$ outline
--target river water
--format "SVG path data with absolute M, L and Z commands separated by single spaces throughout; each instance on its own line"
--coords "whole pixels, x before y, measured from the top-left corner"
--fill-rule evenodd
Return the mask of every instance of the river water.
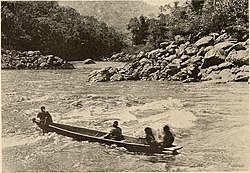
M 84 65 L 80 63 L 75 63 L 77 69 L 71 70 L 1 70 L 2 100 L 2 167 L 3 171 L 63 172 L 105 172 L 155 172 L 176 171 L 180 172 L 201 171 L 249 171 L 249 85 L 245 83 L 216 84 L 212 83 L 194 83 L 186 84 L 180 82 L 156 81 L 131 81 L 96 83 L 86 83 L 87 76 L 92 70 L 102 68 L 106 66 L 122 66 L 122 63 L 99 62 L 93 65 Z M 167 155 L 161 156 L 130 153 L 121 148 L 110 146 L 101 145 L 97 143 L 78 142 L 66 137 L 51 133 L 42 136 L 41 131 L 30 121 L 40 110 L 43 104 L 53 117 L 54 121 L 71 125 L 83 126 L 102 130 L 109 131 L 114 120 L 118 120 L 124 134 L 143 137 L 143 129 L 147 126 L 152 127 L 158 140 L 162 139 L 162 128 L 166 123 L 170 126 L 176 137 L 175 144 L 183 146 L 181 153 L 175 156 Z

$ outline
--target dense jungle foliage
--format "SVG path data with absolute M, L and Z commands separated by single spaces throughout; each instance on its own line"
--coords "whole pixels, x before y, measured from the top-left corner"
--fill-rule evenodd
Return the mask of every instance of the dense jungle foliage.
M 132 35 L 131 39 L 135 48 L 134 50 L 139 49 L 144 50 L 157 48 L 162 41 L 180 39 L 175 37 L 178 35 L 182 37 L 180 38 L 193 42 L 202 37 L 211 33 L 218 33 L 225 32 L 231 35 L 240 41 L 246 40 L 248 37 L 248 28 L 249 22 L 248 17 L 248 0 L 190 0 L 192 1 L 187 1 L 185 5 L 179 6 L 178 1 L 174 2 L 174 6 L 166 5 L 160 7 L 160 12 L 157 18 L 149 18 L 145 16 L 135 17 L 130 20 L 128 25 L 128 29 Z
M 83 60 L 87 58 L 98 60 L 103 56 L 110 56 L 114 51 L 119 51 L 125 46 L 121 35 L 112 28 L 108 27 L 105 23 L 100 22 L 92 16 L 82 16 L 72 8 L 60 7 L 57 2 L 52 1 L 28 2 L 21 1 L 17 2 L 5 1 L 1 3 L 1 34 L 2 48 L 18 50 L 22 51 L 29 50 L 38 50 L 45 54 L 52 54 L 68 60 Z
M 172 6 L 166 5 L 160 7 L 158 17 L 148 17 L 142 15 L 138 17 L 131 18 L 127 26 L 128 31 L 130 32 L 129 36 L 124 36 L 102 22 L 91 16 L 81 16 L 75 9 L 67 7 L 59 6 L 58 2 L 50 1 L 38 1 L 34 2 L 16 1 L 2 1 L 1 6 L 1 34 L 2 48 L 22 51 L 29 50 L 38 50 L 44 54 L 52 54 L 67 60 L 83 60 L 89 58 L 96 60 L 100 60 L 104 57 L 108 57 L 117 52 L 124 51 L 130 53 L 137 53 L 140 51 L 148 51 L 157 48 L 161 42 L 170 40 L 183 39 L 193 42 L 210 33 L 217 33 L 226 32 L 240 41 L 244 41 L 248 39 L 248 26 L 249 22 L 248 7 L 248 0 L 188 0 L 185 5 L 179 5 L 178 0 Z

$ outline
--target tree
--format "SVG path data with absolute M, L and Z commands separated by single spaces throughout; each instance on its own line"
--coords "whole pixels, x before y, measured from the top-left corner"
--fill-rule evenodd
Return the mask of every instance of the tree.
M 135 18 L 130 19 L 127 29 L 130 30 L 130 31 L 132 35 L 132 41 L 134 45 L 145 44 L 147 40 L 149 25 L 150 25 L 149 20 L 148 18 L 142 15 L 138 18 L 134 17 Z
M 104 23 L 100 22 L 92 16 L 82 16 L 75 10 L 71 8 L 60 7 L 57 2 L 53 1 L 26 2 L 22 1 L 14 2 L 8 1 L 1 3 L 1 10 L 2 18 L 1 22 L 2 26 L 2 47 L 8 49 L 14 49 L 23 51 L 28 50 L 39 50 L 44 54 L 53 54 L 68 60 L 80 60 L 88 58 L 99 60 L 104 56 L 109 56 L 116 51 L 120 51 L 124 46 L 122 36 Z

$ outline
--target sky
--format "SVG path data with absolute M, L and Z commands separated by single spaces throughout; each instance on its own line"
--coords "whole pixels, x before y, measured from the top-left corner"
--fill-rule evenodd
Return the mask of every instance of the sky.
M 142 0 L 145 2 L 149 4 L 156 5 L 165 5 L 170 3 L 171 4 L 175 1 L 180 1 L 178 2 L 183 3 L 187 1 L 185 0 Z
M 188 0 L 74 0 L 77 1 L 143 1 L 149 4 L 154 5 L 160 6 L 161 5 L 165 5 L 171 3 L 169 4 L 173 4 L 174 1 L 179 1 L 181 5 L 182 4 L 184 3 Z M 73 0 L 64 0 L 67 1 L 75 1 Z M 59 0 L 61 1 L 63 0 Z

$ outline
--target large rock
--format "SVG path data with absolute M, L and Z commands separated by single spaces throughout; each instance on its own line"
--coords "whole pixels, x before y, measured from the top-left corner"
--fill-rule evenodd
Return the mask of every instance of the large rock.
M 89 82 L 100 82 L 109 81 L 111 76 L 112 76 L 116 73 L 117 73 L 118 70 L 112 67 L 107 67 L 100 70 L 94 71 L 93 72 L 89 74 L 88 79 Z
M 224 49 L 225 50 L 229 48 L 235 44 L 235 43 L 228 41 L 224 41 L 226 42 L 221 42 L 214 45 L 214 48 L 217 49 Z
M 111 76 L 110 81 L 120 81 L 124 80 L 124 75 L 122 74 L 113 74 L 115 75 Z
M 248 82 L 249 80 L 249 72 L 240 72 L 236 74 L 235 79 L 236 82 Z
M 169 62 L 171 62 L 178 57 L 174 54 L 175 55 L 171 55 L 165 58 L 164 59 Z
M 208 36 L 204 37 L 198 40 L 195 44 L 197 47 L 206 46 L 211 45 L 213 41 L 213 37 L 211 36 Z
M 225 62 L 218 65 L 218 66 L 220 70 L 227 69 L 232 69 L 230 68 L 235 67 L 233 66 L 235 65 L 230 62 Z
M 180 35 L 177 35 L 173 38 L 175 39 L 175 43 L 178 45 L 179 45 L 186 42 L 185 38 L 184 37 Z
M 157 70 L 154 66 L 150 65 L 145 65 L 139 75 L 142 77 L 148 77 L 149 75 L 150 74 L 156 72 Z
M 74 69 L 74 66 L 60 58 L 53 55 L 45 55 L 45 56 L 40 54 L 40 51 L 26 51 L 22 52 L 11 50 L 5 50 L 7 51 L 2 51 L 1 68 L 16 69 Z
M 82 62 L 85 64 L 96 64 L 94 63 L 96 62 L 91 59 L 87 59 Z
M 246 50 L 248 46 L 246 46 L 245 42 L 239 42 L 235 44 L 230 47 L 227 51 L 228 53 L 232 51 L 233 50 L 239 51 L 240 50 Z
M 219 74 L 224 81 L 233 81 L 235 77 L 235 74 L 232 73 L 230 69 L 225 69 L 221 71 L 220 72 Z
M 138 53 L 137 56 L 137 57 L 139 60 L 145 57 L 145 52 L 142 51 Z
M 234 50 L 230 52 L 226 58 L 226 61 L 229 62 L 230 62 L 238 66 L 247 65 L 249 65 L 249 52 L 245 50 L 236 51 Z
M 213 73 L 210 74 L 206 77 L 205 77 L 204 81 L 215 80 L 221 79 L 222 78 L 219 74 Z
M 225 62 L 226 57 L 225 52 L 223 49 L 212 49 L 210 50 L 206 53 L 204 58 L 203 61 L 202 68 L 206 68 L 214 65 L 218 65 L 224 62 Z
M 185 49 L 186 53 L 186 55 L 192 56 L 198 53 L 199 50 L 198 49 L 196 46 L 191 46 L 193 47 L 188 47 Z
M 155 56 L 161 52 L 161 49 L 156 49 L 154 50 L 153 50 L 148 53 L 148 57 L 151 59 L 153 59 L 157 57 Z
M 249 72 L 249 66 L 245 65 L 241 66 L 243 67 L 240 67 L 240 71 L 245 72 Z
M 185 61 L 191 58 L 190 57 L 189 55 L 183 55 L 179 58 L 183 61 Z
M 226 33 L 223 33 L 223 34 L 216 38 L 215 43 L 223 42 L 227 40 L 229 37 L 230 36 Z
M 162 48 L 166 48 L 169 44 L 170 45 L 171 42 L 167 41 L 160 43 L 160 45 L 158 45 Z
M 176 48 L 177 50 L 178 46 L 174 44 L 170 44 L 167 48 L 166 46 L 166 51 L 171 55 L 175 54 L 176 52 Z

